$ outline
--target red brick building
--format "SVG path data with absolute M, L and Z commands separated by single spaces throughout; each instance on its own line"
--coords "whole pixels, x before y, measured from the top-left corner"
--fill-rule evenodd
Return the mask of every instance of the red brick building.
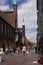
M 1 47 L 5 48 L 7 45 L 9 48 L 10 45 L 13 46 L 15 45 L 15 35 L 16 35 L 15 31 L 17 27 L 17 5 L 15 5 L 17 4 L 13 5 L 13 11 L 8 11 L 4 12 L 6 11 L 2 12 L 0 10 L 0 49 Z

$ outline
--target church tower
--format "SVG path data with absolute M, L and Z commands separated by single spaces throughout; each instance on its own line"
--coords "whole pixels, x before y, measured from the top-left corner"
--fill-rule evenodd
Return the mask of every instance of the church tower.
M 16 29 L 18 27 L 17 24 L 17 0 L 13 0 L 13 9 L 16 21 L 15 23 L 16 25 Z

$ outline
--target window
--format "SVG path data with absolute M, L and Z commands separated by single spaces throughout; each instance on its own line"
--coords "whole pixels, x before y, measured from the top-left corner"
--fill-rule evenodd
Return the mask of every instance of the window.
M 43 1 L 42 3 L 42 13 L 43 11 Z
M 0 28 L 1 26 L 1 34 L 3 34 L 3 24 L 1 24 Z
M 12 31 L 12 39 L 13 37 L 13 29 Z
M 0 35 L 1 33 L 1 23 L 0 25 Z
M 8 28 L 8 38 L 9 36 L 9 26 Z
M 7 29 L 6 33 L 7 35 L 8 38 L 8 26 L 6 27 Z
M 14 29 L 13 31 L 13 40 L 14 38 Z
M 12 35 L 13 37 L 12 38 L 14 39 L 14 30 L 12 30 Z
M 7 30 L 6 25 L 5 28 L 5 35 L 6 37 Z
M 11 39 L 11 30 L 9 26 L 9 36 Z
M 12 37 L 12 28 L 10 32 L 11 34 L 11 39 Z

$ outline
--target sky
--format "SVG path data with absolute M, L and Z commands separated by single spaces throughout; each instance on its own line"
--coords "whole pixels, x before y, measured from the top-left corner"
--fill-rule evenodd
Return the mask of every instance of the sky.
M 36 4 L 36 0 L 17 0 L 18 10 L 18 27 L 20 27 L 21 28 L 24 23 L 25 26 L 25 30 L 26 36 L 30 41 L 34 42 L 38 41 L 36 40 L 37 36 L 37 15 Z M 13 0 L 0 0 L 0 10 L 12 10 L 13 9 L 13 5 L 12 7 L 13 3 Z M 23 21 L 24 18 L 24 22 Z
M 36 10 L 36 0 L 18 0 L 18 2 L 20 2 L 18 3 L 18 27 L 22 27 L 23 24 L 25 25 L 25 33 L 26 33 L 26 36 L 29 40 L 31 40 L 32 42 L 37 42 L 36 38 L 37 38 L 37 10 Z M 23 23 L 23 19 L 24 19 L 24 23 Z M 21 1 L 23 1 L 22 3 Z M 19 3 L 21 3 L 19 4 Z

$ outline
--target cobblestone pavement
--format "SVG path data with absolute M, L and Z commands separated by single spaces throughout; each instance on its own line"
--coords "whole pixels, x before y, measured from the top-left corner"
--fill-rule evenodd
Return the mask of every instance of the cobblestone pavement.
M 38 55 L 34 53 L 28 53 L 30 54 L 25 56 L 25 58 L 22 54 L 18 53 L 17 53 L 10 55 L 11 54 L 5 55 L 3 57 L 4 61 L 0 63 L 0 65 L 42 65 L 37 63 Z

